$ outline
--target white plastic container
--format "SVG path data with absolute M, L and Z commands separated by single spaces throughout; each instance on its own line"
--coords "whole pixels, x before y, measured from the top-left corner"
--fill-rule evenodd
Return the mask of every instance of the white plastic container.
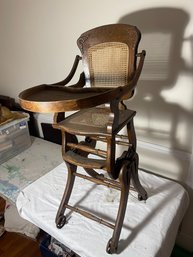
M 31 144 L 31 141 L 29 133 L 28 124 L 29 116 L 30 115 L 26 114 L 27 117 L 25 118 L 14 120 L 3 125 L 0 125 L 0 164 L 1 164 L 13 157 L 17 155 L 21 152 L 28 148 Z

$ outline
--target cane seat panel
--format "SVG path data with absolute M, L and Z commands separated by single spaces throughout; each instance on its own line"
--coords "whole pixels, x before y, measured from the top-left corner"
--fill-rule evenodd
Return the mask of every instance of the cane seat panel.
M 106 108 L 101 108 L 92 108 L 79 111 L 71 115 L 64 120 L 58 123 L 57 126 L 60 130 L 61 129 L 65 130 L 74 134 L 85 135 L 94 135 L 96 134 L 109 136 L 111 134 L 107 132 L 107 127 L 110 121 L 113 117 L 111 119 L 112 113 Z M 119 110 L 119 119 L 117 124 L 115 128 L 113 129 L 116 131 L 120 130 L 125 124 L 135 116 L 136 112 L 131 110 L 126 109 L 128 110 Z

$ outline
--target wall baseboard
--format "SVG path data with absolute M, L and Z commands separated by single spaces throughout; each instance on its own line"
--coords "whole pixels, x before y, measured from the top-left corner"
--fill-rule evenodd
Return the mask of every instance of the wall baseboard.
M 138 142 L 137 150 L 139 154 L 139 165 L 141 169 L 157 174 L 161 176 L 175 180 L 187 184 L 185 183 L 190 183 L 190 179 L 189 181 L 190 175 L 190 169 L 192 158 L 192 154 L 187 152 L 177 150 L 168 148 L 163 146 L 153 144 L 139 140 L 138 140 L 137 144 Z M 191 181 L 191 184 L 193 184 L 193 181 Z

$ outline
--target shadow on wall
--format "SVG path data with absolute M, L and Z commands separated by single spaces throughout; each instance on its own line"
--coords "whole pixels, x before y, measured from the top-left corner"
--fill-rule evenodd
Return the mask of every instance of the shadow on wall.
M 164 146 L 172 150 L 175 149 L 191 153 L 192 149 L 193 105 L 188 110 L 183 107 L 183 103 L 187 100 L 191 102 L 193 89 L 183 83 L 179 84 L 178 80 L 181 76 L 185 77 L 192 77 L 193 67 L 188 67 L 185 63 L 181 56 L 183 43 L 192 40 L 192 36 L 185 40 L 184 33 L 189 20 L 188 14 L 181 9 L 169 8 L 153 8 L 151 9 L 143 10 L 129 14 L 121 18 L 118 23 L 132 24 L 138 27 L 142 35 L 142 39 L 139 46 L 140 50 L 145 49 L 147 53 L 144 66 L 137 89 L 136 96 L 128 103 L 129 107 L 137 110 L 137 115 L 135 125 L 138 139 L 158 145 Z M 180 96 L 180 101 L 176 100 L 172 102 L 166 101 L 162 94 L 163 92 L 176 93 L 176 82 L 178 82 L 178 92 L 177 99 L 179 99 L 179 92 L 182 92 Z M 189 99 L 183 99 L 183 93 L 188 90 L 191 93 L 188 95 Z

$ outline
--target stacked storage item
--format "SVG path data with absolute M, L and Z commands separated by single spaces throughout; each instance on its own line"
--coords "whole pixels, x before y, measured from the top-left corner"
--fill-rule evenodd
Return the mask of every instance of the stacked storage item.
M 28 125 L 29 115 L 26 113 L 22 115 L 22 118 L 12 120 L 9 122 L 5 122 L 1 124 L 0 125 L 0 164 L 4 163 L 4 162 L 28 148 L 31 144 L 31 141 L 29 133 Z

